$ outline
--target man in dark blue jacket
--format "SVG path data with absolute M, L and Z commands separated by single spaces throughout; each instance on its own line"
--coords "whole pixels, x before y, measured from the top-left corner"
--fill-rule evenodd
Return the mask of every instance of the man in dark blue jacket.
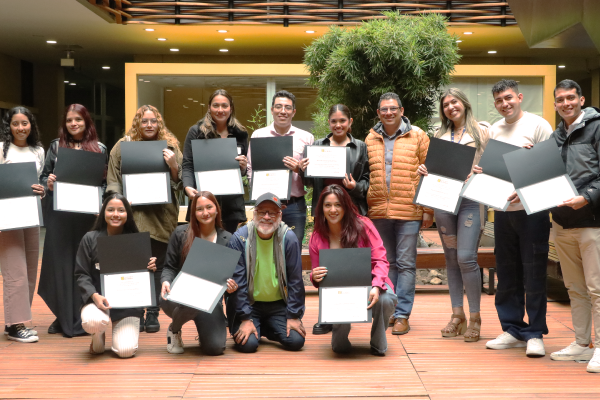
M 577 83 L 571 80 L 562 80 L 555 89 L 555 109 L 563 119 L 549 140 L 555 139 L 560 149 L 567 171 L 579 195 L 565 201 L 560 207 L 552 209 L 554 242 L 560 260 L 562 273 L 570 298 L 572 319 L 576 340 L 565 348 L 550 355 L 553 360 L 567 360 L 588 361 L 587 372 L 600 372 L 600 170 L 600 110 L 590 107 L 581 110 L 585 100 Z M 595 329 L 594 349 L 590 348 L 592 321 Z
M 305 291 L 302 276 L 301 249 L 296 235 L 281 219 L 281 202 L 273 193 L 265 193 L 257 199 L 253 220 L 245 226 L 240 228 L 231 238 L 228 247 L 242 252 L 233 278 L 240 288 L 229 297 L 227 304 L 227 314 L 230 332 L 234 336 L 237 350 L 248 353 L 256 351 L 261 336 L 280 343 L 288 350 L 299 350 L 303 347 L 306 333 L 301 320 L 305 309 Z

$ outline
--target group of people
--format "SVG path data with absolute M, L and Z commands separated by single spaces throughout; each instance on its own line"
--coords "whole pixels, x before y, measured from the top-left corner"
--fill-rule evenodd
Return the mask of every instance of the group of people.
M 442 337 L 462 336 L 467 343 L 479 341 L 482 321 L 480 313 L 481 277 L 477 260 L 477 250 L 486 214 L 485 206 L 464 198 L 456 215 L 412 203 L 421 175 L 427 175 L 428 134 L 408 121 L 397 93 L 382 94 L 377 109 L 379 121 L 369 132 L 364 142 L 353 137 L 351 110 L 339 103 L 329 110 L 330 134 L 316 142 L 312 134 L 291 125 L 296 109 L 294 94 L 281 90 L 272 97 L 273 124 L 253 132 L 252 137 L 293 137 L 293 154 L 282 161 L 292 171 L 291 198 L 284 200 L 269 192 L 257 198 L 252 218 L 247 225 L 243 195 L 218 195 L 198 190 L 194 176 L 192 140 L 235 138 L 240 172 L 251 177 L 251 149 L 246 128 L 236 119 L 233 98 L 222 88 L 211 95 L 206 115 L 189 129 L 182 152 L 157 109 L 147 104 L 138 110 L 130 129 L 108 154 L 106 147 L 99 143 L 93 122 L 86 108 L 77 104 L 67 107 L 58 135 L 44 157 L 34 116 L 22 106 L 10 110 L 3 120 L 0 163 L 36 161 L 40 183 L 32 186 L 33 193 L 44 198 L 46 234 L 38 292 L 56 317 L 47 331 L 69 337 L 92 334 L 91 353 L 103 353 L 109 320 L 113 321 L 112 350 L 123 358 L 135 355 L 140 331 L 157 332 L 159 307 L 144 309 L 111 309 L 109 301 L 101 295 L 96 237 L 142 231 L 150 233 L 152 253 L 147 269 L 154 271 L 157 304 L 173 320 L 167 330 L 167 351 L 177 354 L 185 351 L 180 332 L 186 322 L 194 320 L 202 351 L 213 356 L 224 353 L 228 327 L 239 352 L 255 352 L 262 337 L 278 342 L 289 351 L 303 348 L 307 331 L 302 322 L 305 307 L 301 255 L 306 219 L 305 185 L 313 188 L 312 211 L 315 227 L 308 244 L 312 263 L 311 280 L 317 288 L 327 274 L 327 265 L 319 265 L 319 250 L 363 247 L 371 249 L 372 288 L 368 306 L 372 311 L 371 352 L 383 356 L 387 350 L 386 329 L 395 335 L 407 335 L 415 296 L 417 245 L 420 230 L 430 227 L 435 220 L 445 253 L 452 313 L 449 323 L 441 331 Z M 475 148 L 472 173 L 483 173 L 478 164 L 490 138 L 529 149 L 544 140 L 555 140 L 570 176 L 580 195 L 551 210 L 552 224 L 547 210 L 528 216 L 515 192 L 506 211 L 496 210 L 494 225 L 498 287 L 495 302 L 503 333 L 485 345 L 492 350 L 524 346 L 529 357 L 545 356 L 543 336 L 549 332 L 546 323 L 546 271 L 551 227 L 570 299 L 576 342 L 550 356 L 555 360 L 589 360 L 587 371 L 600 373 L 600 352 L 592 348 L 591 327 L 594 320 L 596 345 L 600 345 L 600 273 L 598 269 L 600 230 L 600 218 L 596 219 L 600 197 L 600 111 L 585 107 L 579 84 L 566 79 L 555 88 L 555 108 L 563 120 L 555 131 L 545 119 L 521 109 L 523 96 L 514 80 L 500 80 L 492 89 L 495 107 L 503 118 L 493 125 L 475 119 L 468 97 L 458 89 L 449 89 L 440 96 L 439 109 L 441 124 L 434 137 Z M 6 333 L 9 339 L 24 342 L 38 341 L 37 333 L 23 324 L 31 320 L 31 305 L 37 272 L 39 227 L 0 232 L 0 261 L 3 277 Z M 233 277 L 228 280 L 224 307 L 216 307 L 212 315 L 168 300 L 167 295 L 196 237 L 242 252 Z M 99 217 L 53 210 L 54 169 L 59 146 L 106 154 L 105 197 Z M 163 155 L 171 174 L 171 204 L 131 206 L 122 194 L 121 145 L 123 141 L 167 140 Z M 304 175 L 310 159 L 303 157 L 305 145 L 346 147 L 351 172 L 342 179 L 311 178 Z M 312 329 L 314 335 L 332 332 L 332 351 L 343 353 L 352 349 L 348 338 L 350 324 L 317 324 Z M 186 225 L 177 225 L 179 207 L 176 192 L 183 189 L 190 200 Z M 468 301 L 468 320 L 463 305 L 464 292 Z

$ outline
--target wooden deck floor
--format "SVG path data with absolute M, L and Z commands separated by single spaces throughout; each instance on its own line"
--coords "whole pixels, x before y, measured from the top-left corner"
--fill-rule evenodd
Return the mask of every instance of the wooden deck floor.
M 54 318 L 40 298 L 35 296 L 33 324 L 39 331 L 40 342 L 26 345 L 0 338 L 0 399 L 57 398 L 142 398 L 151 399 L 204 398 L 344 398 L 459 399 L 526 399 L 555 398 L 598 399 L 600 391 L 600 374 L 585 373 L 585 364 L 551 361 L 549 356 L 539 359 L 527 359 L 523 349 L 495 351 L 485 349 L 485 341 L 496 337 L 501 331 L 492 296 L 482 295 L 483 339 L 477 343 L 464 343 L 460 338 L 442 339 L 439 332 L 450 316 L 448 292 L 417 292 L 410 333 L 402 337 L 392 336 L 388 329 L 389 350 L 385 357 L 376 357 L 369 354 L 369 325 L 353 324 L 350 338 L 356 349 L 352 355 L 340 356 L 331 352 L 330 335 L 318 336 L 308 335 L 305 348 L 295 353 L 285 351 L 265 339 L 256 354 L 241 354 L 232 349 L 233 341 L 229 338 L 226 353 L 218 358 L 200 354 L 193 323 L 185 325 L 183 337 L 187 352 L 182 355 L 172 355 L 166 352 L 165 330 L 169 319 L 161 313 L 161 332 L 153 334 L 141 333 L 138 353 L 131 359 L 119 359 L 109 351 L 99 357 L 88 354 L 90 337 L 67 339 L 59 335 L 47 335 L 47 328 Z M 573 340 L 569 306 L 563 303 L 549 303 L 548 322 L 550 333 L 545 340 L 548 353 L 562 348 Z M 316 322 L 318 303 L 316 292 L 307 293 L 307 310 L 304 322 L 308 329 Z

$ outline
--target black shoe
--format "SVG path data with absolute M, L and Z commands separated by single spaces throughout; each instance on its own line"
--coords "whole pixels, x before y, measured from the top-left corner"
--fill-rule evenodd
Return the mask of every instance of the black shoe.
M 55 321 L 49 326 L 48 331 L 49 334 L 54 334 L 63 333 L 60 323 L 57 318 Z
M 8 329 L 8 334 L 7 339 L 27 343 L 36 342 L 39 340 L 37 336 L 33 335 L 29 329 L 28 329 L 22 324 L 17 324 L 11 325 Z
M 332 331 L 333 325 L 331 324 L 324 324 L 316 323 L 313 327 L 312 331 L 313 335 L 319 335 L 326 334 Z
M 141 317 L 140 315 L 140 321 L 139 332 L 144 332 L 145 328 L 145 320 L 143 315 L 143 313 Z
M 160 324 L 158 320 L 158 311 L 147 311 L 146 314 L 145 329 L 147 333 L 154 333 L 159 332 L 160 328 Z

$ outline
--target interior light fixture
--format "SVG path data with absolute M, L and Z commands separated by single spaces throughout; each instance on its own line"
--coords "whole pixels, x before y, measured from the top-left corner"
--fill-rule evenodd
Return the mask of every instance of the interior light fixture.
M 219 30 L 217 32 L 222 33 L 226 33 L 229 31 L 225 30 Z
M 198 100 L 193 100 L 193 102 L 198 103 Z
M 308 31 L 304 31 L 309 34 L 315 33 L 315 31 L 313 30 L 306 30 Z
M 139 81 L 144 81 L 144 79 L 143 78 L 139 78 Z
M 176 48 L 171 48 L 170 51 L 174 52 L 178 52 L 180 50 Z
M 183 104 L 183 108 L 188 108 L 188 106 L 184 105 Z
M 110 70 L 111 67 L 109 66 L 102 66 L 102 69 L 106 70 Z
M 51 44 L 57 44 L 57 41 L 55 40 L 47 40 L 46 43 Z
M 64 83 L 69 83 L 69 81 L 67 80 L 65 80 Z
M 150 81 L 148 80 L 144 80 L 145 83 L 150 83 Z
M 167 92 L 171 92 L 173 90 L 171 89 L 166 89 Z
M 145 31 L 152 32 L 156 30 L 152 28 L 145 28 Z
M 460 43 L 463 41 L 461 40 L 456 40 L 456 43 Z
M 490 50 L 489 52 L 488 50 L 488 54 L 495 54 L 498 52 L 494 50 Z
M 566 65 L 559 65 L 558 68 L 562 68 L 561 69 L 566 67 L 564 66 Z
M 472 32 L 464 32 L 465 35 L 471 35 L 474 33 Z
M 226 49 L 221 49 L 218 51 L 223 52 L 227 52 L 230 50 Z
M 69 85 L 74 86 L 77 84 L 73 82 L 74 83 L 70 83 Z
M 232 41 L 234 41 L 234 39 L 232 38 L 226 38 L 223 40 L 231 42 Z
M 189 101 L 190 99 L 190 101 L 194 99 L 192 98 L 188 98 Z
M 168 39 L 164 38 L 157 38 L 158 41 L 165 41 Z

